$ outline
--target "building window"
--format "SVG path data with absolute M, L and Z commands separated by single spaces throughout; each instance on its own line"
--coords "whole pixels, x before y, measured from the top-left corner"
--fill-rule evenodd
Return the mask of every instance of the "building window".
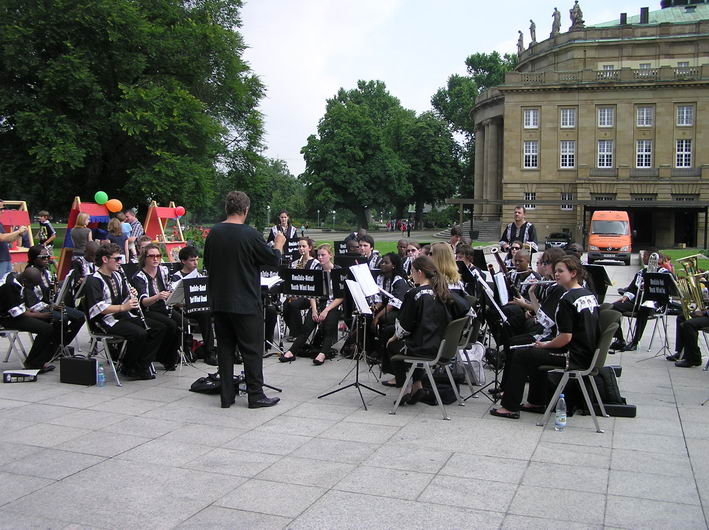
M 699 195 L 697 194 L 672 194 L 672 197 L 673 201 L 680 202 L 695 202 L 699 200 Z
M 602 69 L 605 71 L 611 71 L 615 69 L 615 66 L 612 64 L 606 64 L 602 66 Z
M 693 105 L 678 105 L 677 108 L 677 118 L 676 122 L 677 126 L 693 126 L 693 119 L 694 109 Z
M 692 168 L 692 139 L 681 139 L 676 141 L 676 168 Z
M 689 68 L 689 61 L 678 61 L 677 66 L 679 68 Z
M 573 201 L 573 193 L 567 192 L 562 192 L 561 195 L 561 199 L 562 203 L 560 209 L 563 211 L 568 211 L 573 210 L 573 205 L 568 203 L 564 203 L 563 201 Z
M 597 168 L 613 168 L 613 140 L 598 140 L 598 161 Z
M 644 202 L 651 202 L 656 200 L 657 198 L 657 194 L 631 194 L 631 199 L 635 201 Z
M 562 128 L 572 128 L 576 127 L 576 108 L 562 108 L 560 111 L 560 123 Z
M 636 168 L 652 168 L 652 140 L 636 140 Z
M 614 107 L 598 107 L 598 127 L 614 127 Z
M 639 65 L 639 69 L 644 70 L 649 70 L 651 67 L 651 63 L 640 63 Z
M 638 127 L 649 127 L 653 126 L 654 118 L 654 110 L 652 106 L 639 106 L 636 110 L 636 123 Z
M 575 168 L 575 140 L 564 140 L 560 142 L 560 168 Z
M 524 129 L 531 128 L 535 129 L 539 127 L 539 109 L 525 109 L 523 114 L 524 120 L 523 118 Z
M 531 210 L 535 209 L 535 205 L 533 201 L 536 201 L 536 192 L 525 192 L 524 195 L 524 199 L 525 203 L 524 205 L 525 209 L 530 210 Z
M 591 194 L 591 196 L 592 200 L 597 201 L 613 201 L 617 198 L 615 194 Z
M 527 169 L 533 169 L 538 168 L 538 141 L 524 141 L 524 160 L 523 167 Z

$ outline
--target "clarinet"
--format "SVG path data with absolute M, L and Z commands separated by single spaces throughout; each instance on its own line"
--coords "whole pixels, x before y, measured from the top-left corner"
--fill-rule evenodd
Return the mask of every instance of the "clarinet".
M 135 288 L 130 285 L 128 281 L 127 277 L 123 268 L 119 266 L 118 268 L 123 281 L 131 296 L 131 298 L 138 298 L 135 294 Z M 146 320 L 142 309 L 140 305 L 140 301 L 138 300 L 137 316 L 139 317 L 145 329 L 149 330 L 150 328 Z

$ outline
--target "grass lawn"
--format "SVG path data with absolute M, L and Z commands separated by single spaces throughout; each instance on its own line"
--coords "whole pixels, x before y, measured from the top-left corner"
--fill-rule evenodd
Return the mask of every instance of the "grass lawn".
M 379 251 L 381 255 L 384 255 L 391 252 L 397 253 L 397 241 L 376 241 L 375 237 L 375 249 Z M 472 246 L 488 246 L 494 244 L 490 242 L 474 242 Z M 316 240 L 316 246 L 322 244 L 326 243 L 332 245 L 334 241 L 320 240 Z M 433 243 L 446 241 L 441 239 L 431 239 L 424 242 L 429 244 Z
M 676 274 L 683 273 L 683 267 L 676 261 L 676 259 L 703 253 L 703 249 L 691 248 L 693 249 L 677 249 L 661 250 L 661 252 L 671 258 L 674 268 Z M 697 265 L 700 271 L 704 271 L 709 269 L 709 259 L 702 259 L 700 258 Z

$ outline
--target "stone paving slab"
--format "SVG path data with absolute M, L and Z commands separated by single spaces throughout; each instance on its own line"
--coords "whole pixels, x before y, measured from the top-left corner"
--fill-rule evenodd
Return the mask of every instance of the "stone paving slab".
M 339 359 L 316 368 L 306 358 L 284 365 L 273 358 L 264 360 L 266 382 L 283 387 L 282 403 L 270 409 L 248 410 L 242 396 L 231 409 L 220 409 L 218 397 L 189 393 L 190 383 L 214 368 L 199 363 L 174 372 L 160 372 L 155 381 L 125 382 L 123 387 L 81 387 L 60 384 L 57 372 L 41 375 L 37 384 L 0 384 L 0 528 L 427 528 L 706 528 L 709 502 L 709 408 L 700 405 L 709 395 L 708 374 L 700 369 L 678 369 L 660 357 L 642 361 L 660 350 L 659 339 L 650 347 L 650 327 L 638 351 L 609 355 L 608 363 L 624 366 L 619 383 L 622 395 L 638 407 L 637 418 L 600 418 L 603 434 L 596 433 L 590 417 L 572 416 L 564 433 L 535 426 L 538 416 L 524 413 L 519 422 L 489 417 L 490 401 L 484 398 L 467 400 L 465 407 L 447 406 L 451 421 L 442 421 L 438 408 L 420 404 L 388 414 L 397 392 L 383 387 L 364 367 L 362 381 L 387 393 L 384 397 L 362 390 L 369 410 L 365 410 L 354 388 L 318 400 L 320 394 L 337 388 L 353 363 Z M 608 297 L 612 301 L 616 287 L 627 285 L 637 267 L 608 266 L 614 284 Z M 675 319 L 670 319 L 669 334 L 674 345 Z M 20 367 L 14 357 L 4 368 Z M 86 348 L 86 335 L 80 334 L 80 344 Z

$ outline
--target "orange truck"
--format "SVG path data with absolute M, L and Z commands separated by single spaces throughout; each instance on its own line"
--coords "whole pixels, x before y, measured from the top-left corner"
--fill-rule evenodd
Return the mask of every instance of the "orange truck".
M 628 213 L 624 211 L 595 211 L 592 215 L 588 240 L 588 264 L 601 260 L 616 260 L 623 261 L 626 265 L 630 265 L 632 250 L 632 233 Z

